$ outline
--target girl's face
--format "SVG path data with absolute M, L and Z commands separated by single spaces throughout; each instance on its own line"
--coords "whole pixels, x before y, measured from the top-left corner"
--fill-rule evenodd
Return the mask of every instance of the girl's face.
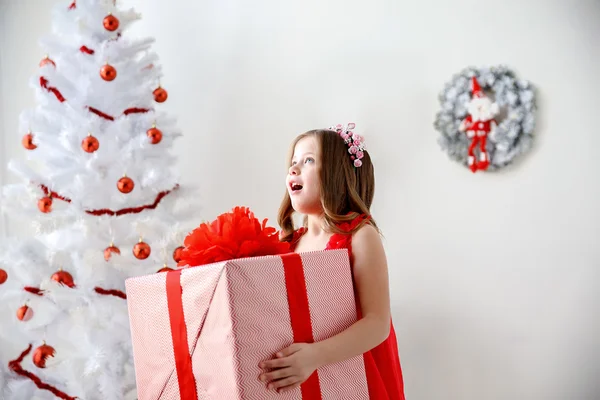
M 319 159 L 320 155 L 320 151 L 316 137 L 312 136 L 307 136 L 298 141 L 295 147 L 291 165 L 286 180 L 287 188 L 294 210 L 302 214 L 317 214 L 322 212 L 322 208 L 320 196 L 320 181 L 319 172 L 320 164 Z

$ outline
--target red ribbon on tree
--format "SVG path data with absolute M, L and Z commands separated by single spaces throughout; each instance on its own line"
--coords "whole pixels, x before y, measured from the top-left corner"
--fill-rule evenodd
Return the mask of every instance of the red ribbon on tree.
M 158 205 L 162 199 L 174 190 L 178 189 L 179 185 L 177 184 L 173 189 L 161 192 L 157 195 L 153 203 L 137 207 L 127 208 L 114 211 L 109 209 L 89 210 L 84 211 L 88 214 L 98 216 L 105 215 L 118 216 L 128 214 L 136 214 L 141 212 L 147 209 L 155 209 Z M 69 203 L 72 201 L 65 197 L 61 196 L 55 192 L 49 190 L 47 186 L 40 184 L 40 186 L 46 195 L 50 195 L 55 198 L 65 201 Z
M 150 111 L 149 109 L 133 107 L 134 108 L 129 108 L 124 111 L 123 114 L 126 115 L 137 113 L 145 113 Z
M 109 290 L 98 287 L 97 286 L 94 290 L 99 294 L 104 295 L 110 295 L 124 299 L 127 299 L 126 294 L 121 291 L 117 290 Z
M 25 288 L 24 286 L 24 290 L 28 292 L 39 296 L 43 296 L 43 293 L 44 291 L 38 288 L 26 286 Z
M 90 55 L 92 55 L 96 52 L 94 50 L 87 47 L 88 46 L 82 45 L 80 49 L 81 52 L 86 53 Z
M 66 100 L 64 97 L 57 88 L 48 86 L 48 80 L 44 77 L 40 77 L 40 83 L 41 87 L 53 93 L 60 102 L 64 102 Z
M 114 121 L 115 118 L 93 107 L 89 106 L 87 107 L 89 111 L 97 115 L 102 118 L 106 119 L 107 120 Z
M 62 94 L 57 88 L 49 86 L 49 82 L 43 75 L 40 79 L 40 86 L 45 89 L 54 94 L 59 101 L 62 102 L 66 101 L 65 97 Z M 88 110 L 93 113 L 100 117 L 113 122 L 116 118 L 102 111 L 90 106 L 87 106 Z M 123 115 L 128 115 L 138 113 L 145 113 L 150 111 L 150 109 L 143 108 L 137 107 L 132 107 L 123 111 Z M 79 49 L 83 52 L 88 52 L 88 54 L 92 54 L 95 52 L 85 46 Z
M 34 374 L 24 369 L 21 364 L 25 357 L 29 354 L 32 349 L 31 343 L 28 348 L 24 351 L 21 354 L 17 359 L 10 361 L 8 365 L 11 370 L 17 374 L 28 378 L 35 383 L 38 388 L 44 390 L 50 391 L 52 393 L 57 397 L 64 400 L 74 400 L 78 397 L 72 397 L 52 386 L 43 382 L 41 379 Z

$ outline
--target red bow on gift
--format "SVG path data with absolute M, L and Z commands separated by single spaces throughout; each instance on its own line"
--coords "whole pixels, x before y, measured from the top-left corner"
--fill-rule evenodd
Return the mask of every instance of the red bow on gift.
M 267 219 L 263 219 L 262 224 L 247 207 L 236 207 L 230 212 L 221 214 L 212 223 L 203 223 L 197 228 L 190 232 L 184 241 L 184 246 L 178 266 L 187 266 L 191 267 L 240 258 L 282 254 L 290 251 L 289 243 L 280 241 L 278 231 L 272 227 L 266 227 Z

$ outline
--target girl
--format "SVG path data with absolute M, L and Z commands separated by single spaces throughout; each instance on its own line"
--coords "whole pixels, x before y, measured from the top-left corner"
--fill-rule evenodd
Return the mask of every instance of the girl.
M 386 258 L 377 226 L 369 214 L 374 192 L 374 170 L 369 154 L 365 151 L 362 138 L 352 132 L 355 124 L 349 124 L 346 128 L 339 125 L 329 130 L 312 130 L 300 135 L 292 144 L 288 175 L 286 179 L 287 189 L 279 212 L 278 221 L 282 231 L 282 240 L 291 242 L 293 251 L 300 252 L 345 248 L 349 249 L 357 302 L 358 321 L 346 330 L 324 341 L 313 343 L 296 343 L 280 351 L 274 359 L 261 362 L 260 367 L 265 371 L 259 377 L 271 389 L 285 392 L 301 385 L 321 366 L 363 354 L 370 398 L 378 400 L 404 400 L 403 379 L 399 359 L 395 333 L 390 314 L 388 275 Z M 295 211 L 305 215 L 304 226 L 295 231 L 291 215 Z

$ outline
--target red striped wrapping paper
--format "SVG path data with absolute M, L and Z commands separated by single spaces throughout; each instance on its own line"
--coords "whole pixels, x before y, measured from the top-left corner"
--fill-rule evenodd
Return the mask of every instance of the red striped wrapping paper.
M 319 368 L 301 387 L 286 393 L 270 392 L 258 378 L 262 371 L 258 366 L 261 361 L 273 357 L 276 352 L 294 343 L 319 341 L 339 333 L 355 322 L 357 317 L 352 280 L 347 249 L 247 258 L 128 279 L 126 285 L 138 396 L 138 400 L 271 400 L 308 400 L 369 399 L 363 356 Z

